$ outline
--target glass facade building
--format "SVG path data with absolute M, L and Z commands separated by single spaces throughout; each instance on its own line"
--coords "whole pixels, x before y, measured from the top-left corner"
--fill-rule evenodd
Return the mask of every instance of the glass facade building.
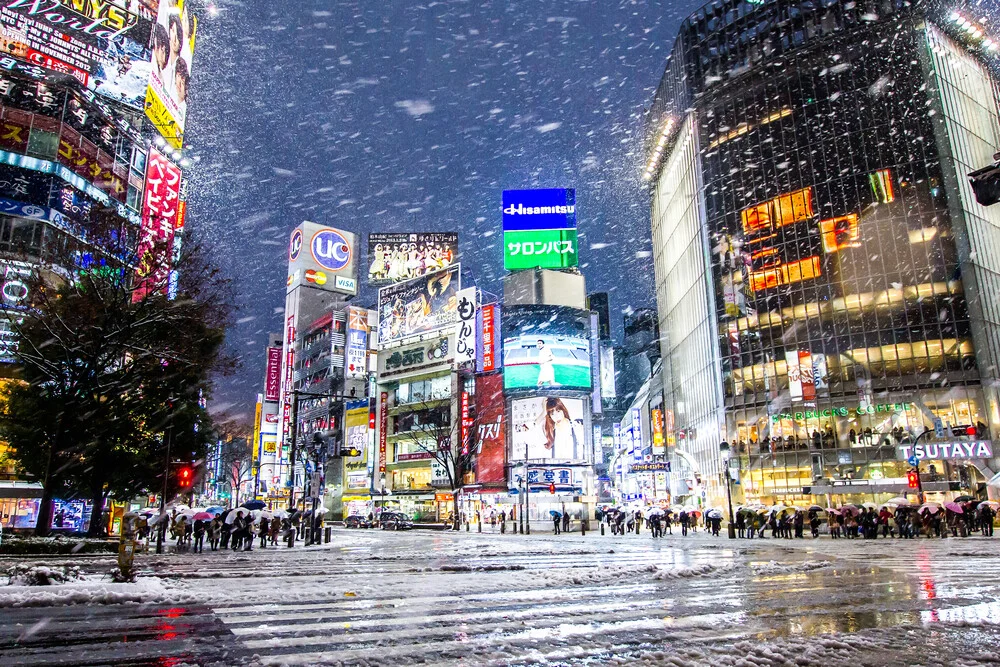
M 982 492 L 998 468 L 991 437 L 1000 424 L 995 387 L 999 372 L 1000 212 L 976 204 L 964 174 L 989 163 L 1000 146 L 995 43 L 980 30 L 966 30 L 960 7 L 935 2 L 779 0 L 765 3 L 717 2 L 704 7 L 684 22 L 651 111 L 652 134 L 646 176 L 652 185 L 652 229 L 667 409 L 674 411 L 674 475 L 696 480 L 689 494 L 709 503 L 725 498 L 720 442 L 730 442 L 739 498 L 747 503 L 840 502 L 880 499 L 906 492 L 907 459 L 916 444 L 969 443 L 970 448 L 929 447 L 920 467 L 927 493 Z

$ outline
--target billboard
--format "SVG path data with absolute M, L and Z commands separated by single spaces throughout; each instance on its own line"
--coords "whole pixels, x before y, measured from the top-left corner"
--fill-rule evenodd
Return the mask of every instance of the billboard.
M 476 371 L 482 373 L 491 372 L 498 369 L 497 348 L 497 339 L 499 335 L 500 317 L 498 304 L 488 304 L 481 307 L 477 315 L 477 333 L 479 340 L 476 350 L 477 362 Z
M 160 2 L 151 42 L 152 59 L 145 99 L 145 114 L 171 146 L 178 149 L 182 148 L 189 86 L 191 76 L 197 21 L 188 11 L 184 0 L 164 0 Z
M 88 89 L 115 101 L 139 109 L 143 108 L 151 67 L 151 51 L 149 47 L 157 0 L 107 0 L 103 2 L 74 0 L 5 0 L 0 8 L 0 51 L 48 71 L 72 76 Z
M 503 396 L 502 377 L 498 374 L 476 377 L 476 390 L 475 395 L 477 428 L 475 444 L 476 448 L 476 483 L 481 484 L 505 484 L 505 451 L 506 447 L 505 408 Z
M 502 196 L 504 247 L 504 269 L 517 270 L 535 268 L 566 268 L 578 265 L 577 254 L 578 248 L 574 189 L 537 189 L 533 190 L 504 190 Z
M 280 347 L 269 347 L 267 350 L 267 360 L 265 382 L 265 393 L 264 400 L 268 402 L 278 402 L 280 394 L 281 364 L 282 351 Z
M 167 290 L 180 190 L 181 170 L 155 149 L 151 147 L 147 159 L 139 244 L 137 250 L 139 261 L 137 276 L 142 284 L 136 291 L 133 298 L 140 299 L 150 291 L 163 292 Z
M 345 377 L 353 379 L 365 378 L 367 374 L 368 337 L 369 333 L 368 317 L 369 311 L 364 308 L 350 306 L 347 315 L 348 320 L 346 346 Z
M 503 360 L 505 389 L 564 389 L 587 390 L 591 389 L 590 312 L 559 306 L 512 306 L 503 308 Z
M 475 287 L 462 289 L 458 293 L 458 319 L 456 339 L 456 362 L 459 367 L 474 365 L 476 358 L 476 326 L 477 304 L 477 291 Z
M 602 342 L 600 350 L 600 367 L 601 397 L 604 399 L 614 399 L 616 396 L 616 374 L 614 358 L 614 349 L 609 342 Z
M 357 295 L 357 265 L 356 238 L 353 233 L 306 221 L 293 230 L 290 236 L 288 255 L 288 272 L 286 292 L 302 286 L 351 295 Z
M 368 258 L 369 262 L 368 275 L 369 283 L 373 285 L 382 285 L 410 280 L 445 268 L 457 262 L 458 252 L 458 234 L 454 232 L 442 233 L 370 233 L 368 239 Z
M 586 460 L 586 437 L 584 425 L 584 403 L 582 399 L 551 397 L 535 397 L 515 400 L 511 403 L 512 460 Z
M 446 269 L 402 283 L 384 287 L 379 290 L 378 311 L 378 340 L 381 348 L 388 343 L 416 335 L 442 329 L 454 325 L 458 320 L 458 292 L 460 288 L 460 265 L 454 265 Z

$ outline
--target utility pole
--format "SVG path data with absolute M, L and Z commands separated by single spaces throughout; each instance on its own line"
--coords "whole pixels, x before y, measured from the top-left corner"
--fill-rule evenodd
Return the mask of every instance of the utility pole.
M 165 513 L 165 500 L 167 493 L 170 468 L 170 455 L 172 440 L 172 424 L 169 420 L 166 428 L 164 437 L 166 442 L 166 452 L 164 466 L 164 476 L 161 496 L 159 506 L 161 518 Z M 163 549 L 163 540 L 165 528 L 162 524 L 165 519 L 160 518 L 157 523 L 157 533 L 156 554 L 162 554 Z

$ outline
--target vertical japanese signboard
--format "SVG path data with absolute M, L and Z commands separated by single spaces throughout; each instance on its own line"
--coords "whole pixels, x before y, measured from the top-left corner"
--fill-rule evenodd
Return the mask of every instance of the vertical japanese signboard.
M 477 317 L 477 321 L 479 336 L 479 343 L 476 350 L 477 364 L 477 371 L 481 373 L 487 373 L 497 370 L 496 343 L 498 332 L 499 321 L 497 304 L 488 304 L 480 308 Z
M 167 289 L 179 198 L 181 178 L 181 170 L 155 149 L 150 149 L 147 161 L 140 237 L 138 247 L 139 267 L 137 271 L 139 285 L 133 297 L 138 300 L 150 292 L 165 293 Z
M 475 394 L 477 427 L 476 436 L 476 483 L 486 485 L 500 485 L 505 483 L 506 444 L 505 423 L 505 406 L 502 377 L 498 374 L 477 377 Z
M 475 323 L 477 307 L 477 299 L 476 288 L 464 288 L 458 292 L 458 316 L 456 346 L 456 366 L 460 368 L 474 363 L 476 359 L 476 332 Z
M 652 444 L 652 452 L 653 456 L 660 456 L 665 455 L 665 447 L 664 424 L 663 411 L 660 409 L 651 409 L 651 416 Z
M 276 402 L 279 400 L 281 384 L 281 348 L 277 347 L 269 347 L 267 350 L 267 362 L 265 382 L 265 401 L 270 402 Z
M 351 306 L 348 310 L 348 319 L 346 353 L 345 374 L 347 378 L 356 379 L 365 378 L 367 371 L 367 362 L 369 329 L 368 322 L 369 313 L 367 309 Z
M 384 474 L 386 470 L 387 444 L 388 412 L 388 392 L 381 392 L 379 403 L 379 451 L 378 460 L 379 472 Z

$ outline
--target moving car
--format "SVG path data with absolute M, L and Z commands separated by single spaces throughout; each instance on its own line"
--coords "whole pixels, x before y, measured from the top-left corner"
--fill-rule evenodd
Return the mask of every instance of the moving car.
M 380 526 L 382 530 L 405 530 L 412 529 L 413 525 L 411 520 L 404 514 L 399 512 L 383 512 L 380 516 Z
M 366 517 L 359 515 L 349 515 L 345 520 L 345 527 L 350 528 L 372 528 L 372 523 Z

